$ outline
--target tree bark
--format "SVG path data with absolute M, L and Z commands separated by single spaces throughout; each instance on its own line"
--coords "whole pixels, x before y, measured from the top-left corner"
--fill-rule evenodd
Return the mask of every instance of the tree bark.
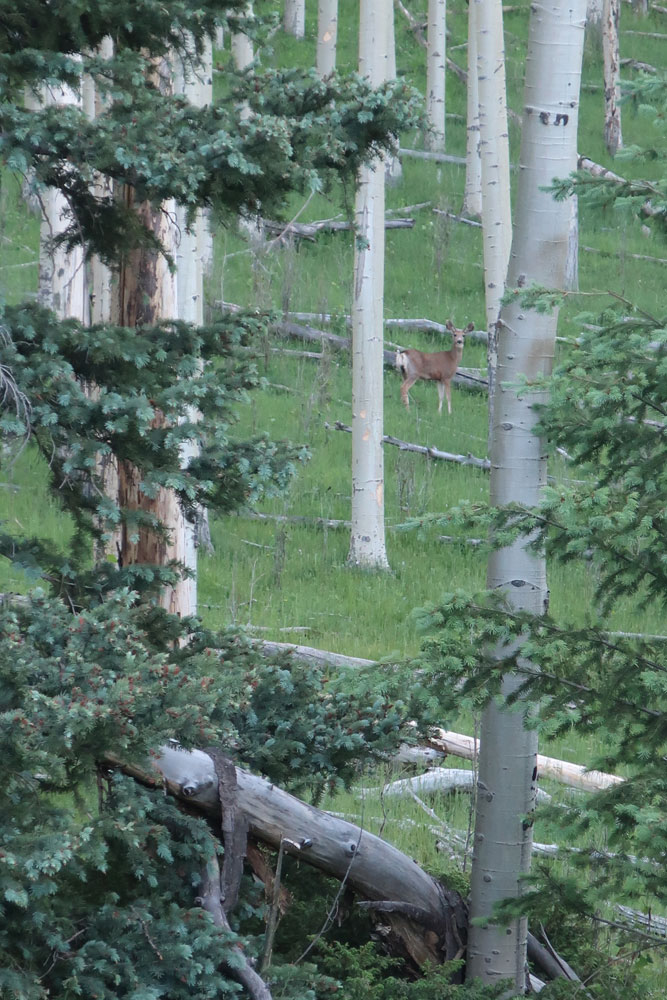
M 518 289 L 534 284 L 563 288 L 570 216 L 568 201 L 557 202 L 545 190 L 554 177 L 567 177 L 577 164 L 578 103 L 585 20 L 585 0 L 576 0 L 575 5 L 533 6 L 530 20 L 517 209 L 507 287 Z M 494 701 L 483 715 L 471 890 L 471 917 L 489 919 L 496 901 L 521 895 L 521 874 L 529 869 L 532 833 L 526 818 L 533 812 L 537 777 L 537 747 L 535 734 L 523 725 L 523 713 L 503 711 Z M 542 314 L 521 305 L 518 294 L 500 313 L 496 399 L 491 436 L 491 505 L 498 506 L 517 501 L 530 507 L 538 505 L 546 480 L 546 457 L 543 443 L 533 431 L 538 417 L 533 408 L 544 396 L 539 392 L 519 394 L 516 387 L 522 376 L 530 383 L 551 371 L 558 314 Z M 530 539 L 521 539 L 512 545 L 490 553 L 486 583 L 489 589 L 501 590 L 512 607 L 540 616 L 548 607 L 545 556 L 530 549 Z M 510 977 L 519 993 L 525 988 L 526 920 L 521 918 L 502 928 L 490 922 L 483 926 L 471 925 L 467 976 L 494 982 Z M 507 674 L 502 691 L 507 696 L 518 688 L 519 678 Z
M 348 565 L 369 569 L 389 569 L 386 551 L 384 517 L 384 464 L 382 444 L 383 420 L 383 326 L 385 175 L 380 161 L 360 168 L 355 201 L 355 219 L 357 234 L 355 242 L 354 265 L 352 348 L 352 477 L 351 532 Z M 379 86 L 386 78 L 388 0 L 362 0 L 360 8 L 359 73 L 367 78 L 372 86 Z
M 80 247 L 69 250 L 61 246 L 55 246 L 54 241 L 66 228 L 72 217 L 66 199 L 55 187 L 47 187 L 38 193 L 41 207 L 38 292 L 40 304 L 53 310 L 60 319 L 75 318 L 86 325 L 89 321 L 89 307 L 84 250 Z M 26 95 L 26 106 L 35 111 L 50 105 L 81 105 L 81 97 L 67 85 L 52 87 L 43 86 L 38 92 L 29 91 Z
M 481 165 L 483 243 L 486 319 L 488 336 L 487 365 L 489 384 L 489 429 L 493 420 L 494 394 L 497 352 L 497 324 L 501 300 L 504 292 L 511 238 L 510 178 L 502 4 L 500 0 L 472 0 L 477 36 L 477 69 L 479 104 L 479 140 Z
M 612 158 L 623 145 L 622 138 L 620 100 L 620 71 L 619 38 L 620 0 L 603 0 L 602 25 L 602 35 L 604 70 L 605 119 L 604 132 L 605 145 Z
M 446 0 L 428 0 L 426 105 L 429 130 L 426 137 L 427 149 L 438 152 L 444 152 L 445 146 L 445 80 L 446 58 Z
M 482 180 L 480 150 L 479 89 L 478 85 L 476 7 L 474 3 L 469 3 L 468 12 L 468 67 L 467 90 L 467 127 L 466 150 L 466 175 L 462 213 L 473 218 L 482 218 Z
M 293 36 L 298 39 L 302 39 L 305 34 L 305 0 L 285 0 L 283 24 L 285 32 Z
M 316 56 L 316 66 L 318 75 L 324 79 L 330 76 L 336 69 L 337 32 L 338 22 L 338 0 L 318 0 L 318 26 Z
M 142 493 L 140 471 L 128 462 L 122 462 L 118 469 L 118 503 L 121 508 L 147 511 L 169 531 L 166 537 L 158 532 L 124 523 L 113 540 L 119 565 L 143 564 L 163 566 L 174 560 L 185 566 L 188 556 L 188 530 L 184 515 L 173 491 L 160 488 L 154 498 Z M 177 317 L 177 294 L 175 278 L 170 272 L 164 256 L 155 250 L 141 249 L 131 252 L 121 267 L 115 293 L 113 308 L 115 321 L 120 325 L 131 327 L 150 325 L 162 318 Z M 143 223 L 163 245 L 173 250 L 175 246 L 175 231 L 171 220 L 175 215 L 176 207 L 172 202 L 155 208 L 148 201 L 136 205 L 132 188 L 125 187 L 123 194 L 127 204 L 134 208 Z M 194 613 L 190 582 L 182 578 L 178 583 L 161 591 L 160 605 L 172 613 L 184 616 Z M 165 58 L 156 63 L 154 70 L 156 84 L 166 93 L 174 88 L 169 60 Z M 164 426 L 164 414 L 157 412 L 154 426 Z

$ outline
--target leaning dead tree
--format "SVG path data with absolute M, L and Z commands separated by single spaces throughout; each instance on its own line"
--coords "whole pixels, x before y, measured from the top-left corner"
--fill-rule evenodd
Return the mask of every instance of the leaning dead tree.
M 243 770 L 217 749 L 185 751 L 176 743 L 164 746 L 142 767 L 108 754 L 104 764 L 130 776 L 148 788 L 159 789 L 183 802 L 189 812 L 198 812 L 218 823 L 226 855 L 222 871 L 207 872 L 200 903 L 224 926 L 227 900 L 236 898 L 245 856 L 254 857 L 253 841 L 290 855 L 340 881 L 358 897 L 358 904 L 370 911 L 385 946 L 392 954 L 405 958 L 414 968 L 465 957 L 468 928 L 467 904 L 461 895 L 424 871 L 415 861 L 385 841 L 357 825 L 309 805 L 265 779 Z M 567 975 L 568 964 L 548 954 L 533 935 L 529 935 L 529 958 L 548 979 Z M 256 1000 L 271 996 L 247 962 L 238 976 Z
M 220 821 L 224 832 L 226 814 L 233 814 L 235 830 L 227 829 L 223 838 L 226 858 L 229 850 L 239 858 L 238 879 L 246 849 L 246 838 L 238 832 L 245 829 L 250 837 L 278 850 L 282 842 L 284 852 L 340 880 L 369 905 L 382 929 L 383 939 L 393 953 L 404 957 L 418 967 L 464 956 L 467 934 L 467 909 L 461 894 L 442 885 L 396 848 L 358 826 L 309 805 L 266 780 L 242 770 L 215 752 L 185 751 L 177 746 L 164 746 L 150 764 L 141 769 L 110 756 L 106 762 L 151 788 L 159 788 L 187 803 L 189 808 Z

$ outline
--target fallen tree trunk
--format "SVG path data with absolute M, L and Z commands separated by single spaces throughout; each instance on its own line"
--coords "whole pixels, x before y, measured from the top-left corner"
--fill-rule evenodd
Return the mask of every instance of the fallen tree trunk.
M 248 832 L 260 842 L 285 852 L 343 882 L 356 892 L 377 915 L 383 940 L 392 953 L 402 955 L 420 969 L 425 963 L 437 964 L 464 956 L 467 939 L 467 905 L 459 893 L 443 886 L 410 858 L 385 841 L 354 824 L 307 804 L 268 781 L 235 767 L 232 810 L 247 824 Z M 187 803 L 188 808 L 221 821 L 220 785 L 218 772 L 211 756 L 200 750 L 185 751 L 175 744 L 162 747 L 150 764 L 139 768 L 108 753 L 105 763 L 151 788 L 159 788 Z M 528 956 L 542 969 L 542 949 L 534 935 L 528 934 Z M 568 975 L 561 967 L 550 969 L 552 975 Z
M 396 953 L 401 952 L 419 968 L 426 962 L 436 963 L 464 956 L 467 933 L 467 910 L 464 900 L 456 891 L 447 889 L 424 871 L 410 858 L 378 837 L 354 825 L 307 804 L 262 778 L 236 768 L 235 811 L 246 818 L 250 835 L 276 849 L 283 843 L 285 851 L 345 883 L 365 900 L 385 903 L 380 921 L 387 929 L 383 935 Z M 213 759 L 201 750 L 186 751 L 176 746 L 164 746 L 151 763 L 152 770 L 126 764 L 112 756 L 107 756 L 107 763 L 150 787 L 164 787 L 167 792 L 188 803 L 188 807 L 220 820 L 221 812 L 218 777 Z
M 540 776 L 552 778 L 569 786 L 588 791 L 598 791 L 623 782 L 623 778 L 602 772 L 588 770 L 583 766 L 538 754 L 537 763 Z M 471 760 L 477 758 L 479 750 L 479 741 L 464 735 L 439 729 L 434 729 L 428 740 L 429 746 L 444 753 Z
M 490 463 L 489 459 L 481 459 L 470 454 L 464 455 L 445 452 L 430 446 L 423 446 L 406 442 L 389 435 L 384 435 L 382 439 L 383 443 L 393 445 L 404 451 L 414 452 L 431 458 L 453 462 L 464 465 L 469 465 L 489 471 Z M 351 433 L 351 428 L 339 421 L 335 422 L 334 429 Z M 327 429 L 331 427 L 327 422 L 326 425 Z
M 308 223 L 300 223 L 292 222 L 286 224 L 263 219 L 262 226 L 270 233 L 276 233 L 282 237 L 294 237 L 314 241 L 318 233 L 325 231 L 329 232 L 350 231 L 354 229 L 354 225 L 346 221 L 324 220 Z M 398 218 L 396 219 L 385 219 L 385 229 L 401 229 L 414 228 L 415 218 Z

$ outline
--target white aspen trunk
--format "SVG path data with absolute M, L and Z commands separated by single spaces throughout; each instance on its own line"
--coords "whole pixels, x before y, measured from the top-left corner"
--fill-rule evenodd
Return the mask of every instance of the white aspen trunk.
M 252 64 L 254 57 L 253 43 L 247 34 L 240 32 L 234 32 L 231 37 L 231 48 L 234 64 L 237 70 L 242 71 Z M 250 3 L 244 12 L 247 19 L 251 19 L 253 15 L 252 6 Z
M 387 14 L 387 45 L 386 78 L 388 82 L 396 79 L 397 72 L 395 38 L 395 11 L 394 4 L 390 1 Z M 397 185 L 402 177 L 402 167 L 398 151 L 399 142 L 396 138 L 395 145 L 395 151 L 385 157 L 385 181 L 392 186 Z
M 621 127 L 620 88 L 619 22 L 620 18 L 620 0 L 603 0 L 602 37 L 603 49 L 605 114 L 604 137 L 606 147 L 612 158 L 623 145 Z
M 426 147 L 432 151 L 445 152 L 445 83 L 446 61 L 446 0 L 429 0 L 428 5 L 427 40 L 427 64 L 426 107 L 429 130 L 426 137 Z
M 570 221 L 570 204 L 556 201 L 544 189 L 556 177 L 565 177 L 576 168 L 579 91 L 584 33 L 586 0 L 555 0 L 550 6 L 533 4 L 530 19 L 517 207 L 507 286 L 516 289 L 534 284 L 563 287 Z M 522 712 L 507 712 L 493 702 L 483 715 L 471 893 L 471 918 L 489 918 L 498 900 L 521 895 L 521 874 L 529 870 L 532 836 L 528 818 L 534 807 L 537 772 L 537 745 L 535 733 L 524 728 Z M 558 314 L 541 314 L 514 301 L 500 313 L 495 417 L 491 432 L 491 504 L 501 505 L 513 502 L 537 506 L 547 479 L 544 444 L 534 432 L 537 416 L 532 406 L 544 398 L 543 393 L 518 394 L 516 387 L 522 376 L 530 381 L 551 371 Z M 520 994 L 525 990 L 526 920 L 518 918 L 508 925 L 475 926 L 471 923 L 466 976 L 494 983 L 508 977 Z M 487 587 L 500 590 L 511 607 L 539 615 L 545 612 L 548 601 L 545 556 L 530 549 L 526 538 L 489 555 Z M 504 681 L 504 694 L 517 689 L 518 677 L 509 674 Z
M 286 33 L 292 35 L 298 39 L 302 39 L 305 34 L 305 0 L 285 0 L 283 25 Z
M 574 194 L 570 199 L 570 224 L 564 288 L 569 291 L 579 291 L 578 268 L 579 238 L 578 211 L 578 198 Z
M 480 149 L 479 102 L 477 51 L 476 5 L 471 2 L 468 8 L 468 67 L 467 90 L 467 130 L 466 153 L 466 175 L 462 215 L 474 218 L 480 218 L 482 214 L 482 183 Z
M 348 564 L 366 568 L 389 569 L 385 541 L 384 510 L 383 412 L 383 324 L 385 176 L 383 164 L 379 159 L 372 167 L 362 167 L 359 172 L 355 204 L 356 229 L 352 318 L 352 469 L 351 536 Z M 360 21 L 359 73 L 368 77 L 374 87 L 384 82 L 386 71 L 387 31 L 390 0 L 361 0 Z
M 587 9 L 587 26 L 601 25 L 603 10 L 603 0 L 588 0 Z
M 177 273 L 177 317 L 196 326 L 202 325 L 204 321 L 204 276 L 210 235 L 204 210 L 198 209 L 196 218 L 188 229 L 186 209 L 179 206 L 176 214 L 179 239 L 176 251 Z M 177 60 L 174 75 L 174 91 L 183 94 L 194 107 L 204 107 L 212 101 L 212 49 L 210 43 L 205 46 L 203 58 L 195 65 L 192 61 Z M 183 562 L 194 575 L 181 583 L 181 600 L 184 606 L 190 609 L 188 613 L 195 614 L 197 609 L 197 525 L 182 518 L 183 544 Z M 195 441 L 188 441 L 181 447 L 181 465 L 186 466 L 198 450 Z M 192 411 L 189 416 L 196 419 L 196 411 Z
M 53 310 L 60 319 L 76 318 L 86 325 L 89 321 L 89 308 L 87 279 L 83 247 L 77 247 L 70 251 L 53 245 L 53 240 L 66 229 L 71 217 L 68 204 L 63 195 L 54 188 L 47 188 L 40 191 L 41 209 L 39 267 L 39 300 L 41 304 Z M 82 106 L 81 96 L 67 86 L 50 87 L 45 85 L 38 94 L 32 93 L 27 97 L 26 105 L 36 110 L 40 107 L 74 105 Z
M 488 337 L 487 360 L 489 387 L 489 428 L 492 422 L 497 348 L 497 323 L 507 272 L 511 239 L 511 218 L 510 181 L 502 5 L 501 0 L 472 0 L 477 36 L 477 68 L 479 103 L 479 125 L 482 191 L 482 211 L 486 322 Z
M 324 79 L 331 75 L 336 70 L 336 59 L 338 16 L 338 0 L 318 0 L 318 25 L 316 55 L 316 66 L 318 75 Z
M 109 267 L 96 256 L 90 260 L 89 267 L 90 303 L 90 317 L 91 323 L 109 322 L 111 315 L 112 273 Z M 102 114 L 105 108 L 105 102 L 92 81 L 89 90 L 89 101 L 85 109 L 88 116 L 92 118 Z M 111 193 L 113 183 L 99 175 L 94 182 L 96 196 L 102 197 Z M 99 49 L 99 56 L 109 61 L 113 55 L 113 40 L 108 36 L 101 43 Z M 84 87 L 84 100 L 87 93 Z

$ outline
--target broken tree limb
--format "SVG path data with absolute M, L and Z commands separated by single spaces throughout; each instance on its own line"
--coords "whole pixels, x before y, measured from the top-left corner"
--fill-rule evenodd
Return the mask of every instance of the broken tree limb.
M 436 791 L 445 794 L 456 791 L 472 792 L 475 784 L 476 776 L 474 771 L 454 768 L 434 768 L 424 773 L 408 778 L 396 780 L 384 786 L 382 790 L 382 796 L 390 796 L 408 794 L 412 790 L 423 793 Z M 550 800 L 552 796 L 538 788 L 536 800 L 545 802 Z
M 267 655 L 288 652 L 292 654 L 294 658 L 303 662 L 319 665 L 323 669 L 332 668 L 361 668 L 375 665 L 377 661 L 349 656 L 315 648 L 296 644 L 259 640 L 255 644 Z
M 318 233 L 325 232 L 354 231 L 354 224 L 346 221 L 324 220 L 311 223 L 291 223 L 287 224 L 275 222 L 268 220 L 263 220 L 263 226 L 270 233 L 278 233 L 281 238 L 292 237 L 314 241 Z M 414 228 L 415 219 L 402 217 L 395 219 L 385 219 L 385 229 L 401 229 Z
M 425 934 L 423 925 L 399 913 L 385 915 L 383 922 L 389 925 L 393 940 L 399 941 L 406 955 L 420 968 L 425 962 L 439 963 L 459 955 L 467 937 L 467 909 L 460 894 L 443 886 L 419 867 L 413 860 L 389 844 L 365 830 L 313 807 L 264 779 L 236 768 L 236 801 L 238 810 L 247 817 L 250 834 L 277 850 L 284 839 L 285 852 L 340 880 L 346 879 L 348 885 L 363 898 L 376 901 L 391 900 L 422 908 L 428 915 L 429 927 L 438 927 L 436 934 Z M 218 780 L 212 758 L 201 750 L 186 751 L 175 745 L 163 746 L 152 762 L 152 770 L 123 763 L 110 755 L 105 762 L 151 787 L 164 787 L 167 792 L 187 802 L 189 807 L 219 819 Z
M 482 228 L 482 223 L 476 220 L 466 218 L 451 212 L 433 208 L 433 213 L 467 225 L 478 228 Z
M 200 906 L 210 914 L 216 926 L 230 933 L 231 929 L 222 902 L 220 884 L 220 870 L 216 855 L 212 855 L 202 874 L 201 893 L 197 900 Z M 226 967 L 228 974 L 246 988 L 252 1000 L 272 1000 L 272 995 L 266 984 L 250 964 L 240 944 L 234 944 L 232 948 L 235 958 L 233 965 L 231 963 Z
M 434 459 L 443 460 L 477 467 L 489 472 L 490 466 L 490 460 L 478 458 L 470 454 L 464 455 L 445 452 L 430 446 L 423 446 L 403 441 L 390 435 L 384 435 L 382 439 L 383 443 L 393 445 L 404 451 L 414 452 Z M 352 428 L 337 420 L 334 425 L 334 429 L 350 433 Z M 330 428 L 331 424 L 325 423 L 326 428 Z
M 400 156 L 405 156 L 413 158 L 429 160 L 438 162 L 451 163 L 465 166 L 466 161 L 465 157 L 461 157 L 443 153 L 431 152 L 420 150 L 409 149 L 401 146 L 398 151 Z
M 335 529 L 350 528 L 351 522 L 347 520 L 332 519 L 320 517 L 314 517 L 291 515 L 270 514 L 244 510 L 240 512 L 238 516 L 254 520 L 272 521 L 282 523 L 288 523 L 298 525 L 324 527 L 322 528 Z
M 415 330 L 421 332 L 435 333 L 450 336 L 446 326 L 442 324 L 427 318 L 386 318 L 383 325 L 387 328 L 395 328 Z M 352 326 L 352 319 L 350 315 L 306 312 L 291 312 L 287 315 L 292 319 L 306 322 L 313 321 L 328 323 L 344 320 L 347 327 Z M 485 343 L 489 340 L 485 330 L 473 330 L 466 334 L 468 339 L 475 340 Z
M 537 765 L 541 776 L 551 778 L 572 787 L 588 791 L 598 791 L 623 782 L 623 778 L 602 772 L 588 770 L 583 766 L 537 754 Z M 445 753 L 471 760 L 478 756 L 480 742 L 471 737 L 453 732 L 434 728 L 427 742 L 430 746 Z

